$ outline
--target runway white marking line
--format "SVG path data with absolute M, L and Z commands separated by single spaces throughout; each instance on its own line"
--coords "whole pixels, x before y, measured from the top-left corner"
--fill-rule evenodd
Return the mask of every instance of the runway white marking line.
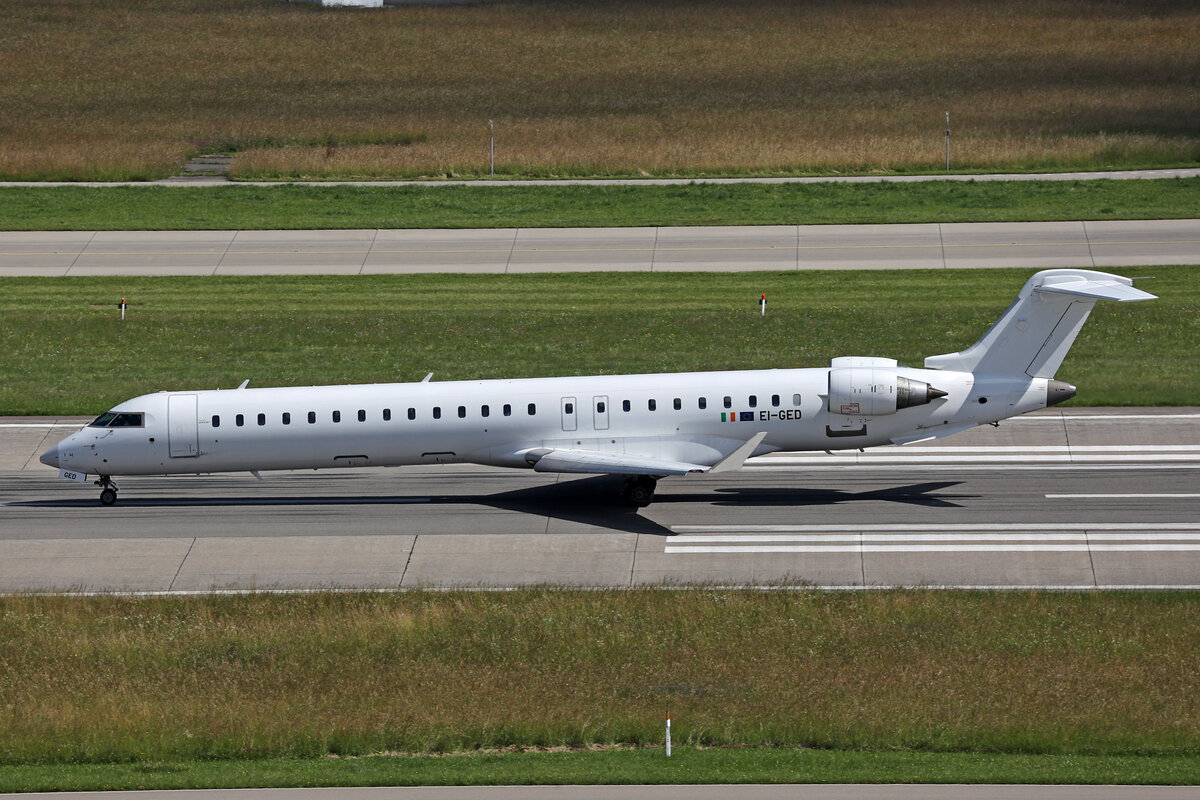
M 1105 541 L 1163 541 L 1200 542 L 1200 532 L 1194 533 L 1108 533 L 1039 533 L 1033 534 L 1011 533 L 939 533 L 917 534 L 791 534 L 711 535 L 681 535 L 670 538 L 668 544 L 690 544 L 723 541 L 770 543 L 805 542 L 810 543 L 830 542 L 837 543 L 865 541 L 886 543 L 891 542 L 1016 542 L 1028 540 L 1034 543 L 1053 541 L 1084 543 L 1090 540 Z
M 695 531 L 693 535 L 678 535 L 664 543 L 664 553 L 687 554 L 821 553 L 939 553 L 1004 552 L 1125 552 L 1200 551 L 1200 523 L 1036 523 L 933 525 L 911 524 L 843 525 L 672 525 L 672 531 Z M 1192 531 L 1188 533 L 1170 533 L 1164 531 Z M 926 532 L 932 527 L 938 528 L 938 532 Z
M 934 529 L 944 532 L 1003 531 L 1122 531 L 1153 530 L 1200 531 L 1200 523 L 1164 523 L 1063 522 L 1059 523 L 970 523 L 941 525 L 934 523 L 852 524 L 821 524 L 705 525 L 673 525 L 670 530 L 679 532 L 742 533 L 813 533 L 846 532 L 864 533 L 869 532 L 913 532 L 924 533 Z
M 896 545 L 870 544 L 824 546 L 792 545 L 759 545 L 665 546 L 664 553 L 672 554 L 834 553 L 956 553 L 979 552 L 1089 552 L 1093 551 L 1126 552 L 1200 551 L 1200 542 L 1187 544 L 1162 544 L 1140 543 L 1116 544 L 975 544 L 942 545 L 934 544 L 902 544 Z
M 1200 493 L 1094 493 L 1090 494 L 1044 494 L 1045 499 L 1179 499 L 1200 498 Z
M 84 427 L 88 424 L 85 422 L 72 422 L 70 423 L 0 423 L 0 428 L 30 428 L 39 429 L 63 427 Z

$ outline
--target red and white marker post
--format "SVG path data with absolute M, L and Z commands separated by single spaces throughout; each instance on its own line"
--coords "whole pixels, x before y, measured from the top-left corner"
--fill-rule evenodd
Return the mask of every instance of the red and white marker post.
M 119 305 L 121 317 L 121 321 L 125 321 L 126 303 L 126 298 L 122 297 Z
M 766 301 L 767 303 L 765 293 L 763 293 L 760 300 L 761 316 L 765 317 Z
M 665 753 L 667 757 L 671 757 L 672 746 L 671 743 L 671 717 L 668 709 L 666 716 Z

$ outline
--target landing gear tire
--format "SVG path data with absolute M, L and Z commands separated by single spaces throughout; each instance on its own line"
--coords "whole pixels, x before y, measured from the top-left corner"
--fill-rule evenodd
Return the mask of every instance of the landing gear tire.
M 657 482 L 655 478 L 647 476 L 639 476 L 626 480 L 623 492 L 623 498 L 626 505 L 636 508 L 646 507 L 652 502 Z
M 101 476 L 96 484 L 102 487 L 100 498 L 101 504 L 105 506 L 111 506 L 116 503 L 117 495 L 117 488 L 108 476 Z

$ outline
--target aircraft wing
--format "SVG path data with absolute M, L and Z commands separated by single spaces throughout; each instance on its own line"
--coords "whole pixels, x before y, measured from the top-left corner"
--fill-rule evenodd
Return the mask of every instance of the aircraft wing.
M 682 475 L 694 472 L 705 472 L 709 470 L 709 466 L 641 456 L 612 454 L 595 451 L 570 449 L 553 449 L 540 456 L 534 464 L 534 470 L 541 472 L 594 473 L 636 475 Z
M 526 457 L 534 462 L 534 471 L 549 472 L 591 473 L 665 476 L 704 472 L 723 472 L 738 469 L 760 444 L 767 434 L 760 431 L 720 461 L 713 465 L 691 463 L 634 454 L 617 454 L 578 449 L 549 449 L 544 452 L 532 451 Z

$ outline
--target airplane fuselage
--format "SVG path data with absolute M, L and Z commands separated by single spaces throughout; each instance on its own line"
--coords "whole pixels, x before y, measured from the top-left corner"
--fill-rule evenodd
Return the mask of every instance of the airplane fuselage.
M 896 438 L 950 425 L 961 427 L 991 422 L 1046 406 L 1046 379 L 976 381 L 971 374 L 897 367 L 897 375 L 937 385 L 947 396 L 884 416 L 832 413 L 828 407 L 829 368 L 744 371 L 271 388 L 159 393 L 140 396 L 114 407 L 110 413 L 142 416 L 142 425 L 87 426 L 58 445 L 58 467 L 90 474 L 134 475 L 401 465 L 460 462 L 512 467 L 533 467 L 529 452 L 544 449 L 577 450 L 708 465 L 717 463 L 758 431 L 766 433 L 753 455 L 779 451 L 859 448 L 891 443 Z

